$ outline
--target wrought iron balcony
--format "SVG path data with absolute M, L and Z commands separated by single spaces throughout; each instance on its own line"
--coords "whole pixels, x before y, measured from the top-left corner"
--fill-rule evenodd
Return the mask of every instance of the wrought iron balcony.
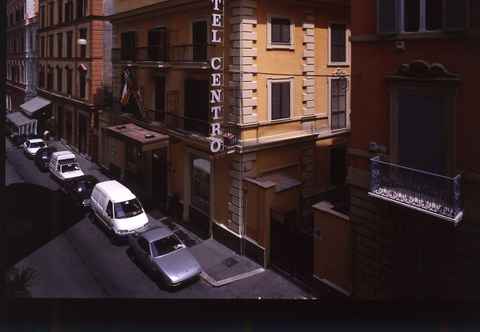
M 190 44 L 188 45 L 167 45 L 161 46 L 155 45 L 151 45 L 147 47 L 139 47 L 132 49 L 124 49 L 116 48 L 112 49 L 112 63 L 127 62 L 143 63 L 148 62 L 162 62 L 182 64 L 206 63 L 211 56 L 219 55 L 219 49 L 211 45 L 203 44 L 194 45 Z
M 461 175 L 452 178 L 383 161 L 378 157 L 370 159 L 370 175 L 371 173 L 369 195 L 384 200 L 439 217 L 455 224 L 461 221 L 463 217 L 463 213 L 461 197 Z

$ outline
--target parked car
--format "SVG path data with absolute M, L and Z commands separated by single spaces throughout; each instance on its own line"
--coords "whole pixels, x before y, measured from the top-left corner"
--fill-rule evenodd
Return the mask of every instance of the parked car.
M 44 171 L 48 171 L 49 163 L 51 159 L 52 154 L 58 150 L 54 147 L 50 146 L 46 147 L 45 147 L 38 150 L 35 156 L 35 163 L 39 168 L 40 170 Z
M 81 169 L 78 163 L 76 156 L 72 152 L 68 151 L 59 151 L 53 153 L 50 160 L 49 165 L 49 169 L 53 176 L 59 180 L 63 182 L 63 181 L 71 179 L 85 175 Z
M 153 227 L 141 233 L 134 233 L 128 237 L 129 244 L 132 250 L 133 258 L 151 272 L 159 276 L 169 286 L 176 286 L 181 284 L 198 276 L 201 272 L 201 267 L 195 258 L 186 246 L 171 230 L 165 227 Z
M 64 182 L 62 188 L 65 193 L 71 198 L 76 205 L 83 208 L 90 206 L 90 196 L 94 187 L 98 182 L 97 178 L 91 175 L 85 175 Z
M 139 231 L 147 226 L 148 222 L 148 218 L 140 202 L 132 192 L 126 187 L 117 181 L 112 180 L 103 182 L 97 183 L 92 191 L 90 204 L 93 212 L 99 221 L 103 223 L 113 234 L 117 239 L 122 238 L 136 231 Z
M 26 140 L 23 144 L 23 148 L 25 153 L 29 158 L 33 158 L 36 154 L 38 150 L 47 146 L 46 142 L 42 139 L 38 138 L 29 138 L 31 139 L 26 139 Z

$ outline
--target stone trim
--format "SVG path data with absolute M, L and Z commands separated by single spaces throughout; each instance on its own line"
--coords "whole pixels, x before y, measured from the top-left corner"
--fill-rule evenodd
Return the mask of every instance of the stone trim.
M 228 203 L 229 217 L 227 221 L 226 227 L 237 234 L 242 235 L 244 227 L 244 207 L 243 184 L 243 178 L 255 176 L 255 172 L 256 153 L 251 153 L 249 154 L 232 154 L 229 174 L 231 178 L 231 184 L 229 192 L 230 196 L 230 199 Z
M 228 120 L 240 124 L 249 124 L 258 122 L 257 111 L 257 98 L 256 96 L 257 84 L 256 72 L 258 71 L 256 63 L 257 51 L 256 43 L 257 41 L 257 33 L 256 29 L 257 21 L 256 11 L 257 7 L 256 1 L 250 0 L 234 0 L 230 2 L 230 22 L 231 28 L 230 39 L 231 43 L 230 54 L 231 62 L 229 69 L 232 74 L 229 84 L 232 92 L 232 97 L 230 100 L 230 110 Z
M 315 114 L 315 48 L 315 18 L 313 12 L 306 12 L 303 25 L 302 26 L 304 35 L 303 42 L 304 49 L 303 52 L 303 72 L 304 76 L 303 83 L 303 115 L 310 115 Z

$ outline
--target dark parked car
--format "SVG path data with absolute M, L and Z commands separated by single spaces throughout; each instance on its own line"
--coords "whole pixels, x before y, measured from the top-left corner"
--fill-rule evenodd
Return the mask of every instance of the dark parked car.
M 77 177 L 70 180 L 64 181 L 62 188 L 65 193 L 72 199 L 75 204 L 80 207 L 85 208 L 90 206 L 90 197 L 94 186 L 98 183 L 98 179 L 91 175 L 86 175 Z
M 58 150 L 54 147 L 49 147 L 51 146 L 38 150 L 35 156 L 35 163 L 39 168 L 41 170 L 45 172 L 48 171 L 48 168 L 51 157 L 53 153 L 57 151 Z
M 132 250 L 133 258 L 139 263 L 145 267 L 152 273 L 159 277 L 169 286 L 176 286 L 199 276 L 201 272 L 201 267 L 189 250 L 175 234 L 171 230 L 166 227 L 153 227 L 141 233 L 135 233 L 128 237 L 129 243 Z

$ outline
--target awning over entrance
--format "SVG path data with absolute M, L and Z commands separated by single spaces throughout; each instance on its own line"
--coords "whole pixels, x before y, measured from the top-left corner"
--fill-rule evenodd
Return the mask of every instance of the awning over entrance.
M 9 113 L 6 115 L 7 121 L 17 128 L 18 130 L 17 134 L 36 134 L 37 128 L 37 120 L 26 117 L 23 113 L 19 112 L 12 112 L 14 113 Z
M 118 125 L 105 128 L 106 132 L 113 136 L 126 139 L 134 142 L 142 146 L 142 151 L 150 151 L 158 148 L 168 144 L 169 136 L 153 131 L 143 128 L 132 123 L 128 124 Z
M 275 191 L 278 192 L 290 189 L 301 185 L 301 182 L 287 175 L 280 172 L 277 172 L 260 177 L 255 179 L 256 182 L 268 184 L 275 184 Z
M 25 113 L 26 114 L 31 117 L 35 115 L 37 111 L 38 111 L 49 105 L 51 102 L 48 100 L 40 97 L 36 97 L 21 105 L 20 106 Z

